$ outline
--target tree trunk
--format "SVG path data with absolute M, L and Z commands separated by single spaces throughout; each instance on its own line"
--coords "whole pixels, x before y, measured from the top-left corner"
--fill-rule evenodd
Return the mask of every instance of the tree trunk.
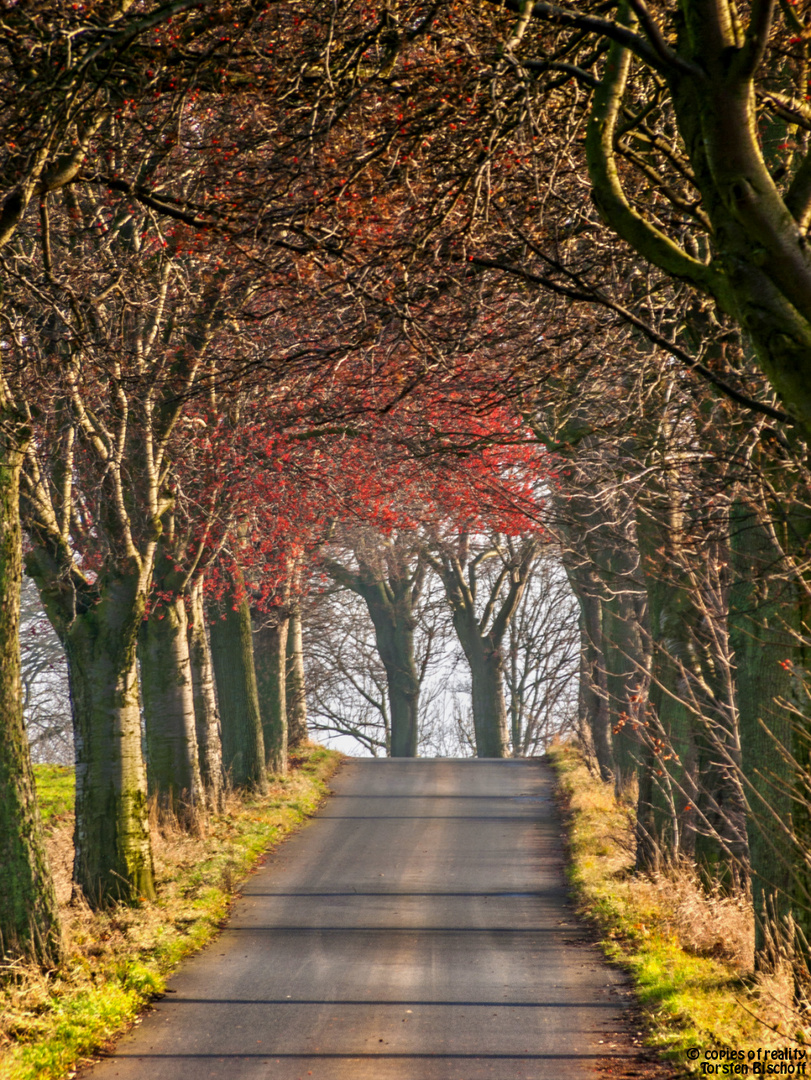
M 636 850 L 635 859 L 635 870 L 647 873 L 658 873 L 662 868 L 663 845 L 662 840 L 662 823 L 661 802 L 657 798 L 657 791 L 654 781 L 657 765 L 652 742 L 645 739 L 640 748 L 640 757 L 638 773 L 638 794 L 635 825 Z M 653 707 L 649 699 L 648 704 L 649 708 Z
M 72 623 L 61 631 L 68 661 L 76 754 L 76 811 L 74 881 L 92 907 L 99 907 L 115 901 L 129 902 L 155 898 L 153 866 L 149 832 L 146 780 L 141 741 L 141 718 L 136 659 L 137 630 L 146 603 L 142 576 L 134 574 L 106 580 L 100 600 L 88 610 L 77 613 Z
M 376 590 L 368 589 L 361 593 L 366 601 L 375 630 L 377 648 L 386 673 L 391 719 L 391 757 L 417 757 L 418 731 L 419 680 L 414 655 L 414 633 L 413 618 L 406 595 L 396 596 L 393 603 L 380 603 Z
M 467 534 L 461 534 L 457 552 L 445 550 L 433 566 L 442 580 L 451 609 L 454 628 L 471 669 L 473 722 L 477 757 L 502 758 L 509 756 L 509 731 L 504 691 L 502 642 L 520 601 L 537 551 L 535 539 L 522 541 L 518 552 L 511 552 L 509 564 L 503 563 L 500 572 L 489 587 L 489 595 L 480 616 L 477 606 L 477 558 L 470 559 Z
M 588 728 L 602 779 L 609 783 L 616 777 L 606 672 L 607 668 L 603 638 L 602 588 L 593 562 L 586 549 L 586 531 L 603 523 L 598 511 L 600 504 L 588 489 L 574 494 L 566 502 L 553 498 L 556 515 L 555 526 L 563 538 L 562 559 L 569 582 L 580 607 L 581 651 L 581 675 L 578 700 L 583 713 L 582 719 Z
M 288 744 L 291 749 L 307 742 L 307 720 L 301 613 L 298 605 L 293 605 L 289 619 L 286 649 L 286 702 L 288 726 Z
M 254 620 L 260 624 L 253 632 L 253 643 L 258 695 L 262 723 L 266 768 L 271 773 L 282 775 L 287 771 L 288 728 L 286 706 L 286 647 L 288 632 L 288 620 L 286 616 L 264 616 L 260 614 Z
M 414 606 L 422 585 L 422 561 L 418 559 L 416 569 L 411 568 L 404 551 L 398 551 L 396 545 L 380 559 L 374 556 L 367 561 L 359 550 L 355 551 L 360 571 L 354 572 L 329 558 L 324 562 L 333 579 L 358 594 L 365 602 L 374 627 L 376 647 L 386 673 L 390 718 L 389 754 L 393 757 L 416 757 L 418 748 L 420 679 L 416 665 L 414 649 Z
M 264 743 L 254 664 L 250 609 L 246 599 L 236 601 L 233 589 L 225 597 L 222 603 L 211 607 L 211 649 L 222 731 L 223 767 L 234 787 L 253 789 L 263 792 L 267 790 Z
M 684 523 L 665 506 L 665 499 L 650 512 L 640 512 L 638 533 L 649 601 L 652 651 L 652 680 L 647 717 L 652 785 L 642 785 L 655 803 L 647 818 L 654 823 L 666 860 L 679 853 L 694 859 L 706 883 L 733 889 L 739 881 L 746 856 L 743 802 L 739 778 L 738 735 L 722 601 L 711 607 L 709 597 L 722 592 L 715 565 L 727 562 L 725 545 L 720 552 L 707 540 L 701 563 L 683 541 Z
M 601 603 L 603 652 L 606 668 L 606 681 L 612 738 L 615 788 L 618 798 L 637 776 L 640 744 L 638 736 L 639 704 L 644 696 L 646 677 L 646 662 L 639 629 L 634 594 L 636 588 L 632 577 L 637 556 L 636 550 L 623 550 L 609 547 L 604 553 L 607 589 Z
M 477 757 L 484 758 L 503 758 L 509 756 L 507 713 L 503 685 L 503 663 L 501 650 L 486 639 L 479 641 L 471 641 L 465 650 L 470 664 L 472 683 L 472 704 Z
M 22 556 L 19 514 L 19 477 L 21 456 L 18 449 L 5 446 L 5 459 L 0 464 L 0 659 L 0 957 L 22 957 L 47 968 L 55 966 L 61 957 L 61 936 L 54 889 L 44 849 L 27 737 L 24 728 L 20 674 L 19 615 Z
M 738 501 L 731 520 L 732 583 L 730 601 L 730 634 L 735 654 L 743 774 L 749 806 L 747 823 L 756 931 L 756 966 L 769 971 L 780 962 L 780 944 L 791 949 L 792 919 L 807 925 L 809 900 L 798 877 L 808 853 L 794 819 L 808 808 L 795 805 L 792 793 L 799 779 L 800 762 L 788 760 L 797 734 L 798 721 L 792 718 L 789 703 L 807 712 L 804 689 L 795 674 L 795 664 L 802 668 L 805 659 L 798 639 L 803 633 L 803 602 L 797 584 L 776 574 L 782 557 L 755 510 Z M 799 792 L 800 798 L 807 800 L 808 792 Z
M 602 635 L 601 603 L 598 596 L 583 594 L 578 588 L 575 592 L 580 605 L 581 645 L 581 672 L 579 694 L 579 706 L 583 714 L 582 718 L 591 734 L 594 751 L 602 779 L 606 782 L 614 782 L 614 763 L 604 659 L 601 646 Z
M 647 747 L 641 758 L 645 761 L 646 775 L 640 778 L 638 816 L 647 838 L 637 856 L 637 868 L 654 870 L 670 862 L 681 852 L 687 853 L 684 834 L 688 831 L 693 839 L 693 803 L 696 796 L 695 774 L 697 762 L 693 716 L 683 699 L 679 662 L 690 663 L 684 652 L 684 639 L 690 617 L 688 597 L 675 581 L 670 580 L 671 561 L 666 557 L 673 539 L 667 528 L 650 515 L 639 513 L 637 526 L 641 563 L 648 599 L 650 629 L 651 677 L 643 739 Z
M 194 701 L 188 638 L 188 622 L 184 598 L 179 595 L 159 602 L 142 626 L 139 645 L 146 735 L 148 789 L 150 797 L 156 798 L 160 810 L 171 814 L 185 829 L 194 830 L 201 826 L 205 811 L 205 802 L 198 757 Z
M 214 813 L 223 810 L 224 789 L 220 719 L 217 704 L 211 655 L 206 627 L 202 579 L 193 586 L 190 596 L 190 620 L 188 626 L 188 636 L 197 742 L 200 772 L 208 809 Z
M 475 612 L 471 605 L 458 602 L 458 593 L 452 592 L 457 582 L 448 574 L 445 579 L 445 587 L 452 604 L 452 620 L 458 638 L 471 670 L 472 696 L 472 708 L 477 758 L 503 758 L 509 756 L 509 735 L 503 683 L 503 658 L 501 650 L 489 634 L 481 632 Z

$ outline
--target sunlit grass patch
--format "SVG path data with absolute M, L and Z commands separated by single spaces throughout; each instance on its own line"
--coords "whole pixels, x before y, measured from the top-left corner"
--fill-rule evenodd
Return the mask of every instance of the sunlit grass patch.
M 34 766 L 34 770 L 40 814 L 43 824 L 47 827 L 73 815 L 75 783 L 74 769 L 66 766 L 46 764 Z
M 597 922 L 605 952 L 630 972 L 649 1025 L 648 1041 L 685 1068 L 698 1072 L 701 1062 L 687 1059 L 689 1048 L 752 1050 L 793 1046 L 797 1018 L 790 1005 L 790 983 L 783 975 L 767 979 L 753 976 L 753 912 L 747 897 L 705 893 L 687 866 L 657 877 L 634 873 L 633 801 L 616 801 L 612 788 L 590 773 L 577 747 L 557 746 L 549 753 L 567 809 L 570 852 L 570 875 L 582 912 Z
M 69 903 L 71 813 L 65 811 L 65 792 L 72 789 L 70 770 L 51 771 L 59 767 L 37 767 L 37 782 L 44 816 L 51 824 L 49 855 L 60 862 L 57 875 L 66 939 L 66 959 L 61 969 L 45 975 L 20 965 L 0 986 L 0 1076 L 5 1080 L 60 1080 L 134 1022 L 146 1003 L 164 990 L 166 977 L 181 959 L 203 946 L 219 932 L 238 887 L 266 849 L 304 821 L 328 794 L 327 781 L 340 763 L 341 754 L 310 745 L 295 754 L 289 775 L 272 778 L 267 797 L 230 795 L 223 813 L 209 817 L 204 836 L 190 836 L 165 825 L 153 838 L 159 898 L 156 902 L 93 913 L 86 906 Z

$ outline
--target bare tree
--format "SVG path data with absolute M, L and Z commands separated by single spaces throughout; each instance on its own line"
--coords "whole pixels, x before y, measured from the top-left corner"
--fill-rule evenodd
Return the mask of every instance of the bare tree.
M 504 672 L 512 756 L 534 756 L 543 753 L 554 739 L 575 731 L 577 723 L 577 703 L 580 651 L 577 605 L 558 554 L 547 548 L 536 562 L 507 631 Z
M 33 760 L 37 763 L 73 764 L 73 735 L 67 664 L 64 650 L 48 619 L 33 581 L 24 577 L 21 598 L 21 670 L 25 724 Z

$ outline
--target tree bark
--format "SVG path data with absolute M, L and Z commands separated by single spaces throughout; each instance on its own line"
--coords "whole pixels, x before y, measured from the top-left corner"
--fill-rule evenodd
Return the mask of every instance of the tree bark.
M 617 167 L 617 132 L 632 68 L 630 49 L 616 40 L 609 46 L 602 79 L 594 93 L 585 144 L 594 201 L 609 226 L 639 254 L 675 280 L 686 281 L 712 298 L 750 336 L 760 366 L 807 440 L 811 435 L 811 379 L 808 372 L 811 353 L 811 274 L 806 237 L 808 220 L 807 161 L 797 171 L 784 197 L 775 181 L 759 138 L 755 76 L 762 64 L 747 62 L 761 34 L 764 50 L 772 20 L 768 4 L 762 6 L 761 28 L 753 27 L 743 47 L 735 37 L 741 32 L 725 6 L 690 1 L 678 6 L 678 23 L 664 27 L 664 41 L 675 28 L 676 48 L 665 65 L 678 128 L 709 224 L 710 258 L 699 258 L 662 230 L 662 217 L 654 223 L 631 205 L 622 186 L 622 169 Z M 627 28 L 639 25 L 629 3 L 619 4 L 618 18 Z M 790 120 L 784 137 L 790 138 Z
M 637 776 L 640 744 L 638 733 L 640 707 L 647 690 L 647 662 L 640 632 L 636 596 L 640 589 L 636 582 L 638 550 L 624 530 L 619 530 L 614 542 L 608 540 L 599 557 L 604 595 L 600 606 L 602 621 L 602 645 L 606 671 L 606 682 L 612 739 L 615 790 L 619 798 Z
M 288 627 L 286 650 L 286 702 L 288 726 L 288 744 L 291 749 L 307 742 L 307 719 L 301 612 L 298 605 L 292 605 Z
M 805 671 L 805 650 L 800 643 L 807 632 L 808 605 L 798 584 L 775 573 L 783 559 L 757 509 L 740 501 L 735 506 L 731 523 L 731 552 L 733 575 L 730 600 L 730 634 L 735 654 L 743 772 L 749 806 L 747 821 L 753 900 L 756 923 L 756 966 L 769 971 L 781 962 L 780 946 L 792 950 L 792 921 L 799 923 L 808 937 L 809 901 L 804 863 L 808 854 L 806 827 L 796 818 L 808 818 L 808 781 L 802 776 L 803 758 L 790 760 L 797 740 L 805 741 L 799 717 L 792 717 L 791 707 L 798 709 L 800 716 L 808 710 L 806 691 L 794 671 Z
M 72 623 L 60 629 L 68 661 L 76 754 L 76 808 L 74 881 L 92 907 L 100 907 L 116 901 L 130 902 L 156 897 L 149 831 L 146 779 L 141 742 L 141 718 L 136 659 L 137 630 L 146 604 L 142 574 L 132 574 L 108 579 L 98 603 L 76 615 Z
M 188 636 L 188 620 L 183 596 L 174 595 L 157 603 L 142 626 L 139 645 L 146 736 L 148 789 L 150 798 L 156 798 L 160 811 L 169 813 L 187 830 L 199 830 L 205 816 L 205 801 L 198 756 L 195 709 Z
M 471 669 L 472 689 L 472 704 L 477 754 L 481 758 L 503 758 L 509 756 L 509 738 L 503 676 L 503 657 L 500 647 L 485 639 L 476 637 L 468 640 L 465 651 Z
M 287 770 L 288 731 L 286 704 L 286 647 L 288 632 L 288 618 L 281 614 L 270 616 L 256 614 L 253 635 L 253 643 L 259 705 L 261 715 L 266 767 L 269 773 L 284 775 Z
M 234 787 L 253 789 L 263 792 L 267 790 L 265 752 L 254 662 L 250 609 L 246 599 L 237 600 L 236 590 L 232 587 L 219 605 L 211 605 L 211 649 L 222 731 L 223 767 Z
M 711 577 L 713 564 L 726 562 L 725 546 L 716 551 L 719 541 L 706 542 L 701 568 L 685 539 L 690 531 L 664 487 L 659 498 L 640 510 L 637 529 L 649 603 L 652 662 L 647 728 L 649 778 L 640 788 L 640 798 L 650 798 L 653 804 L 644 810 L 651 828 L 651 838 L 660 844 L 666 861 L 680 853 L 693 859 L 707 884 L 736 888 L 747 858 L 743 799 L 740 784 L 737 721 L 722 607 L 709 608 L 706 596 L 720 588 L 720 580 Z
M 392 602 L 387 602 L 372 588 L 363 593 L 375 630 L 377 648 L 385 669 L 390 707 L 391 725 L 391 737 L 390 756 L 395 757 L 417 757 L 419 722 L 419 682 L 414 653 L 414 630 L 413 615 L 406 596 L 398 593 Z
M 695 777 L 697 758 L 693 718 L 683 698 L 679 662 L 691 663 L 685 652 L 686 621 L 690 619 L 689 601 L 685 591 L 668 578 L 672 562 L 670 547 L 676 541 L 668 528 L 648 513 L 640 513 L 636 522 L 642 568 L 648 599 L 650 633 L 651 675 L 643 740 L 647 750 L 642 756 L 647 774 L 640 778 L 638 816 L 646 838 L 637 854 L 637 869 L 656 870 L 672 861 L 678 853 L 691 854 L 685 835 L 689 828 L 692 840 L 693 802 L 696 797 Z
M 73 722 L 76 766 L 76 802 L 74 886 L 94 908 L 156 896 L 149 829 L 146 773 L 142 750 L 141 714 L 137 666 L 137 643 L 153 569 L 158 532 L 145 539 L 140 551 L 122 552 L 115 560 L 111 553 L 103 570 L 97 575 L 85 574 L 77 567 L 68 541 L 40 515 L 41 507 L 28 502 L 31 548 L 26 557 L 27 568 L 37 583 L 45 610 L 63 645 L 67 660 Z
M 614 763 L 607 687 L 605 673 L 605 660 L 602 653 L 602 623 L 600 598 L 592 592 L 586 594 L 573 583 L 573 589 L 580 605 L 581 647 L 581 674 L 579 692 L 579 704 L 583 720 L 590 731 L 593 747 L 601 777 L 606 782 L 614 782 Z
M 190 595 L 190 619 L 188 625 L 189 648 L 197 742 L 200 772 L 208 809 L 214 813 L 223 810 L 224 791 L 221 732 L 210 647 L 206 627 L 202 579 L 193 586 Z
M 581 722 L 588 729 L 601 777 L 606 782 L 613 782 L 615 770 L 603 638 L 603 623 L 601 589 L 594 565 L 585 553 L 585 541 L 577 526 L 586 524 L 586 517 L 578 515 L 578 508 L 582 505 L 594 506 L 586 493 L 575 493 L 566 505 L 555 499 L 553 504 L 557 513 L 555 527 L 565 541 L 562 545 L 562 560 L 571 587 L 580 607 L 581 662 L 579 692 L 579 707 L 581 711 Z M 573 519 L 568 515 L 572 510 L 574 515 Z
M 509 756 L 509 737 L 503 681 L 503 659 L 500 644 L 490 633 L 482 632 L 472 602 L 463 602 L 458 588 L 459 582 L 452 569 L 446 567 L 443 576 L 446 592 L 451 603 L 453 625 L 471 670 L 473 718 L 477 758 L 503 758 Z
M 56 965 L 61 957 L 61 933 L 53 884 L 43 844 L 28 742 L 24 728 L 20 674 L 19 617 L 22 553 L 19 511 L 19 480 L 21 457 L 19 449 L 6 444 L 0 468 L 0 683 L 0 957 L 23 957 L 47 969 Z

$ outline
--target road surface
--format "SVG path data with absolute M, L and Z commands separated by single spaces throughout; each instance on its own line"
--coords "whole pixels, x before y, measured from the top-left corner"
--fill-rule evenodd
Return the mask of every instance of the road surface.
M 169 993 L 117 1047 L 115 1054 L 82 1075 L 90 1080 L 485 1080 L 571 1080 L 591 1076 L 621 1021 L 620 978 L 602 962 L 575 921 L 564 887 L 561 831 L 551 802 L 552 778 L 547 767 L 536 761 L 438 760 L 347 761 L 334 780 L 335 793 L 312 822 L 283 844 L 246 884 L 228 927 L 211 947 L 187 962 L 169 984 Z

